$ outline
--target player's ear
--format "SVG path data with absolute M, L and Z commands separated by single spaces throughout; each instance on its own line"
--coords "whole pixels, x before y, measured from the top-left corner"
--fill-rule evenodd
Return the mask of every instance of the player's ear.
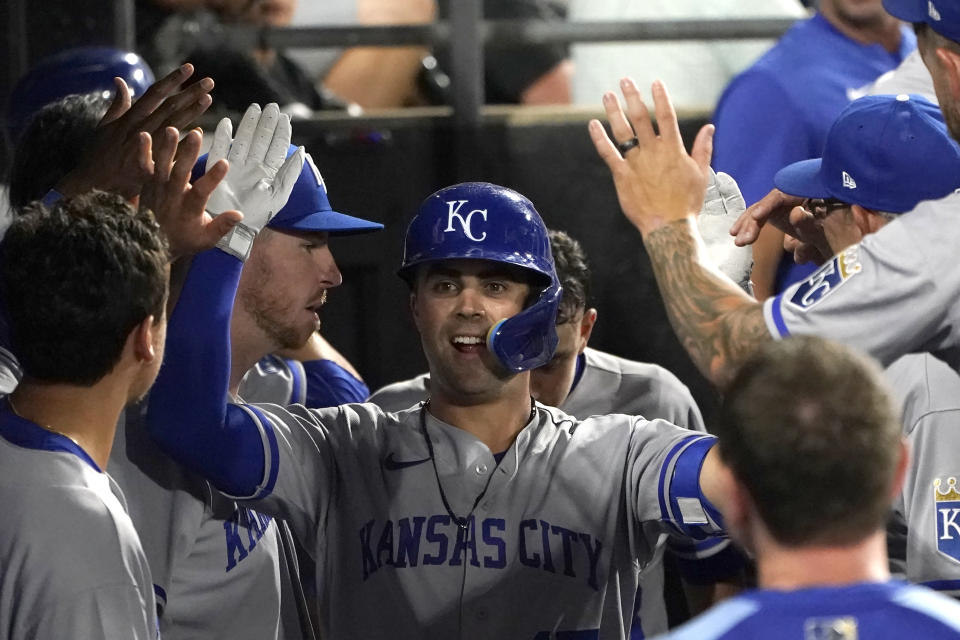
M 594 308 L 589 308 L 584 311 L 581 321 L 579 338 L 580 342 L 578 348 L 578 353 L 582 353 L 587 346 L 597 319 L 597 310 Z
M 132 343 L 133 354 L 138 362 L 148 363 L 153 361 L 157 354 L 157 350 L 155 342 L 155 332 L 160 330 L 160 324 L 155 324 L 155 319 L 153 315 L 149 315 L 136 326 L 127 340 Z
M 939 47 L 935 50 L 935 54 L 940 62 L 948 81 L 948 87 L 954 100 L 960 100 L 960 54 L 943 47 Z

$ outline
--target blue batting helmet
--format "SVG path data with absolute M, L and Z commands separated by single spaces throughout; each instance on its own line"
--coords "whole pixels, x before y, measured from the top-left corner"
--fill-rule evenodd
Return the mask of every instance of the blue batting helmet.
M 546 226 L 530 200 L 513 190 L 488 183 L 472 182 L 458 184 L 435 192 L 424 201 L 406 232 L 402 262 L 398 274 L 410 283 L 417 265 L 447 259 L 480 259 L 514 265 L 530 272 L 542 288 L 536 301 L 518 314 L 497 323 L 487 333 L 487 346 L 507 370 L 518 372 L 542 366 L 552 358 L 558 342 L 555 325 L 562 290 L 557 279 Z
M 81 47 L 63 51 L 43 59 L 28 71 L 16 84 L 10 97 L 7 119 L 7 128 L 11 141 L 15 140 L 27 125 L 34 114 L 44 106 L 68 95 L 98 92 L 114 92 L 114 77 L 121 77 L 128 85 L 134 98 L 141 96 L 155 80 L 152 71 L 138 54 L 107 47 Z

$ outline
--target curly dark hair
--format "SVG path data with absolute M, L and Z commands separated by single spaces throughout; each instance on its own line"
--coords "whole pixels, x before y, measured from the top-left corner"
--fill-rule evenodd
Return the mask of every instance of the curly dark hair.
M 574 320 L 586 308 L 589 295 L 590 270 L 585 253 L 580 244 L 564 231 L 551 229 L 548 233 L 556 270 L 563 292 L 556 323 L 560 325 Z
M 149 212 L 138 212 L 119 195 L 97 191 L 61 200 L 49 210 L 36 203 L 15 219 L 0 244 L 0 295 L 6 306 L 13 348 L 27 376 L 41 382 L 88 386 L 97 382 L 117 364 L 130 332 L 151 314 L 157 322 L 163 320 L 167 289 L 168 250 L 164 236 Z

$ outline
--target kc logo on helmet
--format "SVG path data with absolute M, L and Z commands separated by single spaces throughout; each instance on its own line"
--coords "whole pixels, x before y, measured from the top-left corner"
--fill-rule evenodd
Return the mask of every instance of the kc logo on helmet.
M 479 237 L 475 236 L 472 227 L 475 214 L 480 214 L 484 223 L 487 221 L 487 209 L 474 209 L 470 211 L 464 216 L 460 214 L 460 210 L 468 201 L 464 200 L 447 201 L 448 207 L 448 223 L 444 233 L 457 231 L 454 227 L 454 220 L 458 221 L 461 228 L 465 236 L 475 242 L 482 242 L 487 236 L 486 231 L 482 231 Z

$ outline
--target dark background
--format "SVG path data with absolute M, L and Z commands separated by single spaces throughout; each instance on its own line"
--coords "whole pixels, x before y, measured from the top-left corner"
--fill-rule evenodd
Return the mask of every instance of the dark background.
M 462 180 L 486 180 L 514 188 L 532 200 L 549 226 L 566 230 L 583 244 L 594 268 L 592 305 L 598 308 L 600 316 L 590 345 L 622 356 L 664 365 L 690 386 L 708 422 L 716 407 L 712 390 L 694 368 L 670 329 L 639 233 L 621 216 L 609 173 L 594 151 L 586 129 L 587 119 L 601 115 L 566 109 L 552 110 L 487 107 L 481 125 L 466 148 L 475 169 L 464 172 L 464 158 L 454 155 L 456 139 L 449 110 L 435 109 L 382 118 L 355 118 L 327 116 L 294 125 L 295 142 L 306 145 L 325 178 L 335 209 L 385 223 L 384 233 L 335 239 L 331 246 L 344 274 L 344 285 L 331 291 L 324 315 L 324 335 L 358 366 L 371 389 L 427 370 L 408 311 L 406 287 L 394 273 L 400 259 L 403 232 L 420 201 L 435 190 Z M 22 72 L 41 57 L 61 49 L 84 44 L 124 44 L 132 14 L 126 1 L 5 0 L 0 7 L 0 106 L 5 111 L 10 88 Z M 682 118 L 683 137 L 689 141 L 706 116 L 695 114 Z M 6 173 L 8 151 L 0 144 L 0 168 Z

